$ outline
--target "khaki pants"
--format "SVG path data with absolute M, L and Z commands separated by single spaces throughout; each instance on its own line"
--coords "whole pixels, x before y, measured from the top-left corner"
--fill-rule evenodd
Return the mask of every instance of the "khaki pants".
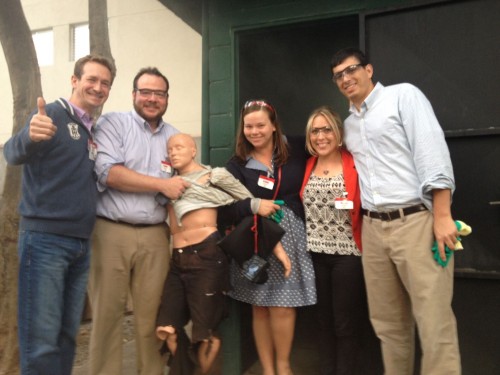
M 412 375 L 414 363 L 414 321 L 417 325 L 423 354 L 421 368 L 421 375 L 455 375 L 461 373 L 460 357 L 458 345 L 456 322 L 451 306 L 453 290 L 453 272 L 454 264 L 452 256 L 447 267 L 443 268 L 436 263 L 432 256 L 431 248 L 434 240 L 433 231 L 433 216 L 429 211 L 423 211 L 391 221 L 384 221 L 364 216 L 362 233 L 363 251 L 362 258 L 368 298 L 371 322 L 377 335 L 381 341 L 385 371 L 385 375 Z
M 90 344 L 90 375 L 113 375 L 122 374 L 122 324 L 129 292 L 131 293 L 134 312 L 136 335 L 136 345 L 138 374 L 149 375 L 162 375 L 166 363 L 159 353 L 160 343 L 155 334 L 155 324 L 163 286 L 167 274 L 170 256 L 168 230 L 166 224 L 143 227 L 136 227 L 126 224 L 115 223 L 97 218 L 92 240 L 92 252 L 89 285 L 89 294 L 92 310 L 93 320 Z

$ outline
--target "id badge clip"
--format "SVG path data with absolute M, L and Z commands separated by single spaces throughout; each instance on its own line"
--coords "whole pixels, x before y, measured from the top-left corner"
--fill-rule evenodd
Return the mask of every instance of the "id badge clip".
M 172 166 L 170 162 L 168 161 L 161 161 L 161 171 L 170 174 L 172 174 Z
M 335 198 L 335 208 L 341 210 L 352 210 L 353 208 L 353 201 L 347 199 L 347 194 L 348 193 L 344 192 L 342 197 Z
M 261 175 L 258 180 L 258 186 L 262 187 L 269 190 L 272 190 L 274 186 L 275 180 L 275 179 Z
M 88 147 L 89 159 L 94 161 L 96 160 L 97 152 L 97 144 L 91 139 L 89 139 L 88 142 Z

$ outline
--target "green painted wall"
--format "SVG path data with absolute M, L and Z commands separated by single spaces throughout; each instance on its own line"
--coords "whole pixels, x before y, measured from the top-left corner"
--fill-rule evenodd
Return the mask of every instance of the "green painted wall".
M 446 134 L 454 166 L 457 189 L 454 195 L 453 215 L 469 223 L 474 229 L 474 235 L 466 239 L 467 250 L 456 255 L 455 271 L 459 278 L 494 278 L 497 291 L 500 272 L 499 250 L 500 232 L 490 230 L 499 224 L 498 208 L 489 202 L 498 201 L 500 176 L 498 140 L 500 133 L 497 85 L 500 75 L 493 62 L 499 61 L 500 7 L 498 0 L 364 0 L 252 0 L 205 0 L 203 7 L 203 162 L 223 166 L 233 152 L 240 105 L 247 99 L 263 97 L 274 103 L 286 133 L 301 133 L 308 111 L 321 104 L 329 104 L 345 118 L 348 105 L 330 81 L 329 57 L 346 43 L 363 46 L 366 38 L 366 50 L 375 66 L 375 79 L 386 85 L 405 81 L 416 84 L 428 97 Z M 457 316 L 464 373 L 483 375 L 500 368 L 500 359 L 491 345 L 477 346 L 485 333 L 500 324 L 474 318 L 470 313 L 480 313 L 489 316 L 498 305 L 498 294 L 491 295 L 491 303 L 477 304 L 475 300 L 458 290 L 454 297 L 465 306 L 478 306 L 477 310 L 458 309 Z M 248 310 L 237 303 L 232 303 L 230 319 L 224 323 L 224 375 L 241 375 L 244 361 L 257 359 L 248 347 L 252 345 Z M 368 359 L 377 360 L 372 351 L 368 353 Z M 468 329 L 468 322 L 474 322 L 474 329 Z
M 307 0 L 301 1 L 279 0 L 256 0 L 252 1 L 230 0 L 208 0 L 204 2 L 203 21 L 203 51 L 204 59 L 203 98 L 203 162 L 215 165 L 224 165 L 233 152 L 234 144 L 234 136 L 238 119 L 238 83 L 236 78 L 238 74 L 238 34 L 276 26 L 291 25 L 359 14 L 363 12 L 416 3 L 415 1 L 376 0 L 372 1 L 350 0 Z
M 355 21 L 360 12 L 385 8 L 403 3 L 404 1 L 379 0 L 375 1 L 347 0 L 305 0 L 301 1 L 281 0 L 206 0 L 203 7 L 203 88 L 202 159 L 204 163 L 220 166 L 225 164 L 233 153 L 240 102 L 246 98 L 239 98 L 240 87 L 239 74 L 240 60 L 239 41 L 244 39 L 248 44 L 254 42 L 262 31 L 263 44 L 274 28 L 282 31 L 288 27 L 294 28 L 298 25 L 302 27 L 349 17 Z M 245 367 L 243 362 L 256 358 L 251 339 L 251 326 L 248 308 L 232 300 L 230 317 L 222 325 L 221 330 L 223 337 L 223 375 L 240 375 Z M 325 51 L 325 78 L 323 91 L 328 90 L 329 95 L 342 99 L 333 87 L 326 74 L 330 55 Z M 286 87 L 285 77 L 277 86 L 285 86 L 284 91 L 294 91 L 294 86 Z M 298 101 L 304 94 L 298 84 L 295 96 Z M 270 68 L 269 74 L 280 74 L 279 66 Z M 305 122 L 302 117 L 293 127 L 297 130 Z M 300 71 L 289 72 L 289 80 L 296 78 Z M 308 67 L 305 57 L 299 59 L 304 67 Z M 306 107 L 318 104 L 311 100 Z M 360 37 L 356 31 L 353 41 Z M 279 57 L 274 57 L 273 62 L 279 61 Z M 265 54 L 266 50 L 261 48 L 260 53 Z M 246 353 L 246 358 L 242 358 L 242 352 Z
M 375 78 L 385 84 L 407 81 L 416 84 L 428 96 L 446 133 L 455 172 L 457 186 L 453 206 L 454 216 L 463 219 L 473 226 L 474 234 L 467 242 L 468 250 L 456 255 L 455 270 L 460 277 L 499 278 L 499 232 L 490 230 L 499 223 L 498 209 L 488 202 L 498 200 L 500 175 L 498 138 L 500 134 L 498 96 L 496 85 L 500 78 L 494 62 L 499 61 L 500 24 L 497 20 L 500 9 L 499 0 L 364 0 L 244 0 L 205 0 L 203 4 L 203 162 L 223 166 L 233 152 L 240 104 L 246 99 L 264 97 L 275 105 L 283 126 L 288 133 L 299 133 L 303 129 L 308 111 L 321 104 L 330 104 L 345 118 L 348 106 L 329 79 L 329 57 L 346 43 L 364 45 L 366 28 L 367 52 L 375 63 Z M 480 307 L 469 311 L 459 309 L 457 316 L 463 360 L 464 373 L 490 374 L 483 363 L 494 369 L 500 368 L 499 358 L 491 345 L 484 348 L 477 345 L 483 334 L 500 325 L 470 317 L 470 311 L 492 316 L 488 303 L 478 306 L 471 297 L 463 305 Z M 243 357 L 256 358 L 246 345 L 251 341 L 250 322 L 247 309 L 233 302 L 230 317 L 224 324 L 224 375 L 241 375 Z M 474 329 L 466 328 L 469 321 L 475 322 Z M 493 295 L 490 301 L 498 301 L 498 295 Z M 456 299 L 462 298 L 459 289 Z M 368 357 L 376 359 L 372 352 Z

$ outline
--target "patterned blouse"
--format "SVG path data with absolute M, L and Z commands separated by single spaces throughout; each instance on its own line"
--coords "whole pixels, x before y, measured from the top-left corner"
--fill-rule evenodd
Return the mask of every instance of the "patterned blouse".
M 352 231 L 351 218 L 348 210 L 340 210 L 335 208 L 335 198 L 343 197 L 345 190 L 343 174 L 327 178 L 321 178 L 312 174 L 311 175 L 304 190 L 303 199 L 306 220 L 307 246 L 309 251 L 317 253 L 348 255 L 361 256 L 361 254 L 354 241 Z

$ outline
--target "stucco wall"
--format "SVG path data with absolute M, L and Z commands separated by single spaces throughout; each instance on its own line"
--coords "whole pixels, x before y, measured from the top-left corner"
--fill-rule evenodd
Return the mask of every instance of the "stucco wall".
M 110 96 L 104 108 L 104 112 L 131 109 L 132 103 L 131 91 L 133 78 L 140 68 L 146 66 L 156 66 L 168 77 L 171 86 L 170 90 L 169 107 L 164 119 L 182 131 L 197 136 L 201 136 L 201 72 L 202 52 L 201 37 L 181 20 L 156 0 L 108 0 L 109 31 L 112 51 L 118 71 Z M 73 0 L 22 0 L 23 8 L 31 30 L 37 30 L 53 27 L 54 35 L 54 66 L 41 67 L 43 95 L 48 102 L 60 97 L 70 97 L 70 77 L 75 62 L 69 61 L 70 51 L 70 25 L 88 21 L 87 1 Z M 0 55 L 0 98 L 2 104 L 0 112 L 0 145 L 10 137 L 12 130 L 12 97 L 10 81 L 4 55 Z

